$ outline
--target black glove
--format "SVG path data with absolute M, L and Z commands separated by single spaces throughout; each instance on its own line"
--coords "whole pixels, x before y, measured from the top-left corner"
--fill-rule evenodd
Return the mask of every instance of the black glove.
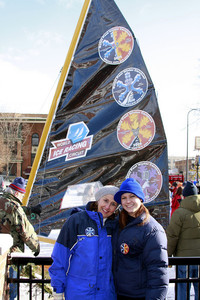
M 34 213 L 39 215 L 39 217 L 42 211 L 42 206 L 39 204 L 33 207 L 30 207 L 31 211 L 31 213 Z
M 39 255 L 40 251 L 40 243 L 38 246 L 38 249 L 34 254 L 35 257 Z

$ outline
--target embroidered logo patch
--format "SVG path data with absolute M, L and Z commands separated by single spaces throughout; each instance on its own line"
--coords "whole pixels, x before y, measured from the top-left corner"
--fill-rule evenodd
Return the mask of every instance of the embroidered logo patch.
M 127 253 L 128 255 L 129 250 L 129 246 L 125 243 L 123 243 L 120 245 L 120 249 L 122 253 L 126 255 Z
M 87 227 L 85 230 L 85 232 L 86 236 L 90 237 L 95 235 L 95 230 L 91 227 Z

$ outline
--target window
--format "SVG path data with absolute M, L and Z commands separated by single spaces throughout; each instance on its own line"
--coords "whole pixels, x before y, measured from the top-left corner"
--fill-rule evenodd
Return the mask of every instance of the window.
M 38 146 L 39 144 L 39 135 L 36 133 L 35 132 L 32 136 L 32 146 Z
M 32 166 L 34 161 L 35 155 L 35 153 L 32 153 L 31 156 L 31 166 Z

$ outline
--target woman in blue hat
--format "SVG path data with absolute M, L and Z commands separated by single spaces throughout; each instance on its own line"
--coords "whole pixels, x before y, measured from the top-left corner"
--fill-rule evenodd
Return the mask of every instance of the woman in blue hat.
M 122 210 L 119 219 L 119 229 L 113 237 L 114 253 L 114 277 L 118 300 L 125 299 L 152 300 L 157 299 L 161 300 L 166 298 L 168 283 L 168 265 L 167 242 L 165 231 L 159 223 L 150 215 L 148 210 L 143 203 L 145 199 L 142 189 L 138 182 L 131 178 L 127 178 L 121 185 L 119 190 L 114 197 L 115 201 L 122 205 Z

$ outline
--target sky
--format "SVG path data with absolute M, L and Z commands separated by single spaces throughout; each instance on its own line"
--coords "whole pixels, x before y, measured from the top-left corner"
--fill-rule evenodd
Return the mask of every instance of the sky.
M 188 143 L 189 157 L 193 157 L 200 154 L 198 150 L 194 151 L 195 137 L 200 136 L 200 25 L 200 0 L 169 0 L 165 1 L 155 0 L 114 0 L 123 14 L 137 39 L 146 65 L 155 87 L 158 102 L 167 138 L 169 156 L 186 156 L 186 148 Z M 21 113 L 44 113 L 48 114 L 58 82 L 61 70 L 65 60 L 84 1 L 76 0 L 0 0 L 0 112 Z

